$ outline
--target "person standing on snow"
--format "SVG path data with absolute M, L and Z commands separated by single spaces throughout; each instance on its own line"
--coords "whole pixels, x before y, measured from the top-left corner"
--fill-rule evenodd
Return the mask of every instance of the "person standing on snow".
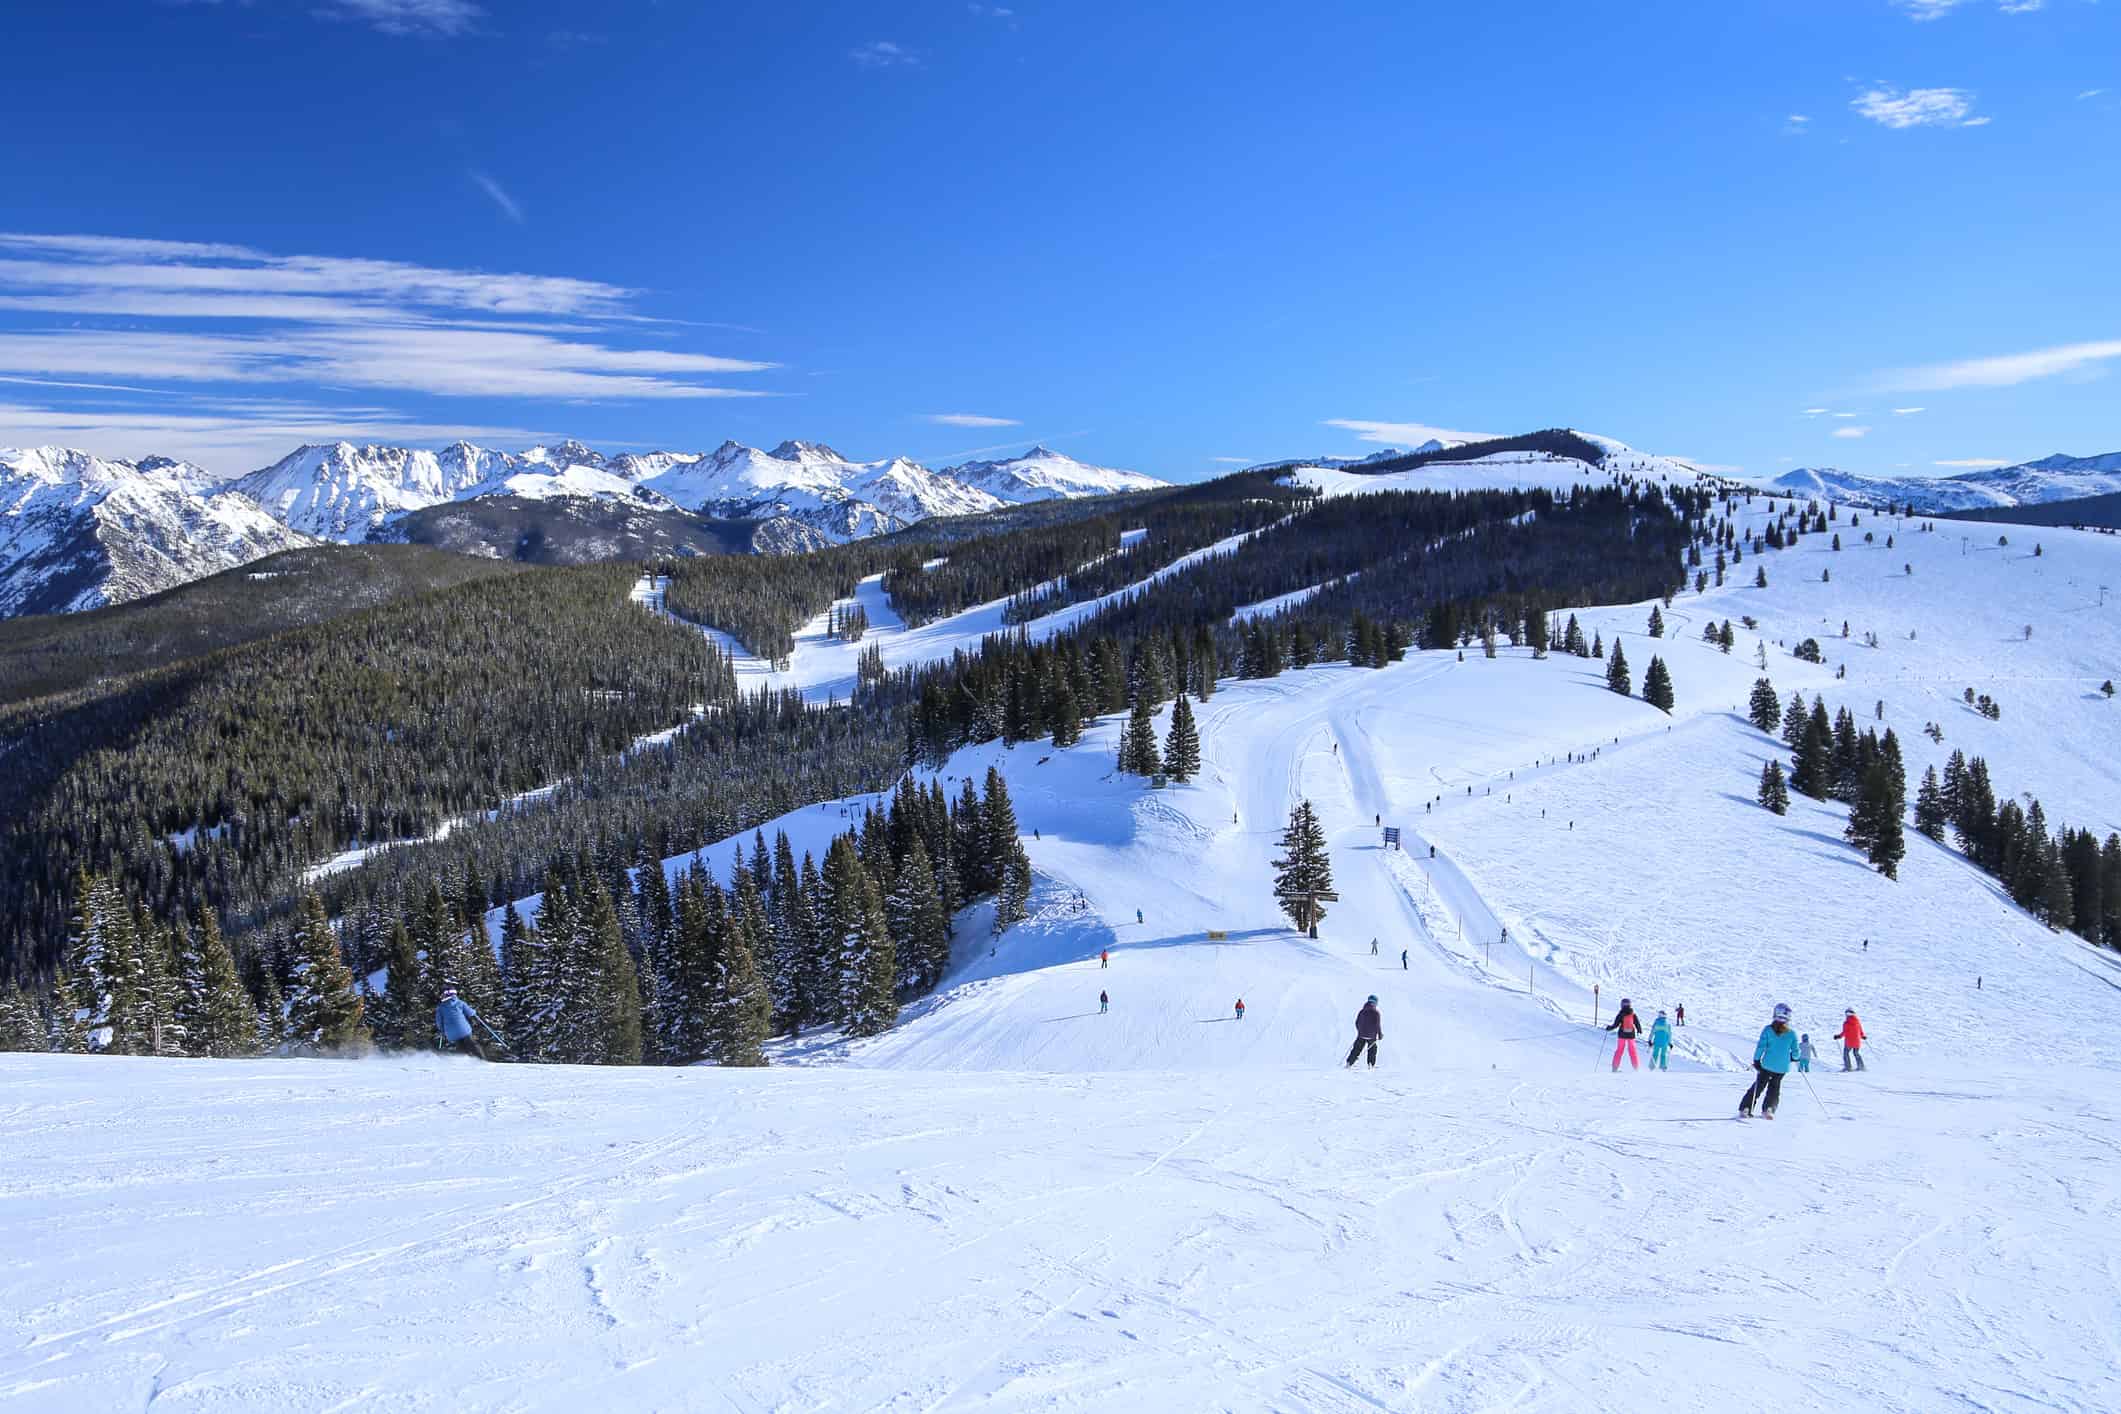
M 1101 950 L 1100 956 L 1101 968 L 1109 968 L 1109 950 Z
M 474 1033 L 474 1024 L 480 1020 L 476 1010 L 461 999 L 453 986 L 446 986 L 435 1012 L 436 1025 L 443 1038 L 445 1049 L 484 1060 L 486 1056 Z
M 1672 1040 L 1672 1028 L 1664 1012 L 1660 1010 L 1650 1028 L 1649 1037 L 1651 1052 L 1651 1069 L 1661 1071 L 1668 1070 L 1668 1055 Z
M 1369 1068 L 1375 1068 L 1377 1063 L 1377 1048 L 1382 1035 L 1381 1020 L 1377 997 L 1372 993 L 1356 1016 L 1356 1039 L 1345 1061 L 1345 1067 L 1352 1068 L 1360 1054 L 1367 1048 Z
M 1371 955 L 1375 956 L 1379 954 L 1379 942 L 1377 938 L 1373 937 L 1371 947 Z
M 1408 951 L 1403 948 L 1401 956 L 1403 971 L 1409 970 L 1408 965 Z
M 1245 1013 L 1245 1005 L 1241 997 L 1235 1002 L 1235 1019 L 1241 1022 L 1244 1017 Z
M 1799 1038 L 1790 1026 L 1791 1011 L 1786 1004 L 1778 1003 L 1774 1008 L 1772 1020 L 1759 1036 L 1753 1059 L 1755 1078 L 1741 1100 L 1738 1113 L 1741 1118 L 1752 1118 L 1755 1103 L 1759 1103 L 1762 1118 L 1772 1119 L 1778 1107 L 1781 1083 L 1798 1053 Z
M 1812 1063 L 1816 1058 L 1816 1048 L 1809 1038 L 1808 1032 L 1800 1037 L 1797 1066 L 1800 1073 L 1808 1073 Z
M 1642 1028 L 1639 1017 L 1634 1011 L 1629 999 L 1623 998 L 1618 1013 L 1605 1030 L 1618 1033 L 1611 1069 L 1617 1073 L 1624 1053 L 1637 1071 L 1641 1068 L 1637 1040 Z
M 1863 1071 L 1867 1069 L 1861 1053 L 1861 1047 L 1867 1036 L 1853 1008 L 1846 1010 L 1843 1024 L 1839 1034 L 1843 1049 L 1843 1071 L 1847 1072 L 1851 1070 Z
M 1683 1004 L 1678 1004 L 1675 1008 L 1675 1025 L 1681 1027 L 1685 1026 L 1685 1010 Z
M 1101 990 L 1100 995 L 1100 1014 L 1105 1014 L 1109 1009 L 1109 996 L 1107 992 Z

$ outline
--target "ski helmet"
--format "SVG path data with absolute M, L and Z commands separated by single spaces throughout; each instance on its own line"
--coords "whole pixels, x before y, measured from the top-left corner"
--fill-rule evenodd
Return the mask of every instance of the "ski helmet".
M 1790 1007 L 1783 1003 L 1777 1003 L 1773 1010 L 1773 1020 L 1786 1023 L 1790 1020 L 1792 1013 Z
M 1631 1007 L 1631 1001 L 1629 998 L 1623 997 L 1619 1005 L 1624 1009 Z
M 1375 994 L 1371 994 L 1367 998 L 1366 1004 L 1370 1005 L 1374 1005 L 1378 1003 L 1378 998 Z
M 457 995 L 455 988 L 451 987 L 446 987 L 442 993 L 440 1000 L 447 1001 L 455 999 Z

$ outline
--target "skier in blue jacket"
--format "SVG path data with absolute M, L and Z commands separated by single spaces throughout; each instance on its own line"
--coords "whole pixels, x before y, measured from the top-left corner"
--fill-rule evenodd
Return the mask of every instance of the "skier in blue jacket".
M 474 1032 L 474 1024 L 480 1020 L 477 1011 L 461 999 L 453 987 L 445 987 L 435 1013 L 436 1025 L 443 1038 L 445 1048 L 483 1060 L 486 1056 Z
M 1755 1078 L 1741 1100 L 1738 1113 L 1741 1118 L 1751 1118 L 1757 1100 L 1763 1118 L 1772 1119 L 1778 1106 L 1781 1083 L 1799 1053 L 1799 1038 L 1791 1026 L 1791 1010 L 1786 1004 L 1776 1003 L 1770 1023 L 1762 1032 L 1757 1043 L 1753 1060 Z
M 1668 1058 L 1672 1040 L 1672 1027 L 1665 1013 L 1660 1010 L 1652 1023 L 1649 1034 L 1652 1070 L 1668 1070 Z

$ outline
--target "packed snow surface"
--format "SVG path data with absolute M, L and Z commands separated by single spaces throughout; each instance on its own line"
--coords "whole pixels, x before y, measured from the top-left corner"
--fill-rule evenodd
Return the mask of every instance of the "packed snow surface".
M 1596 662 L 1420 652 L 1385 670 L 1318 667 L 1224 687 L 1199 707 L 1205 768 L 1161 792 L 1111 772 L 1118 720 L 1098 721 L 1076 748 L 971 746 L 922 779 L 1006 774 L 1038 880 L 1031 918 L 995 940 L 968 910 L 949 978 L 882 1038 L 780 1041 L 765 1072 L 510 1067 L 423 1058 L 243 1063 L 0 1056 L 8 1144 L 0 1182 L 0 1409 L 1585 1410 L 1627 1392 L 1675 1408 L 2097 1410 L 2121 1407 L 2120 974 L 2116 958 L 2046 932 L 1954 854 L 1912 834 L 1898 883 L 1879 878 L 1839 839 L 1844 808 L 1802 802 L 1778 818 L 1751 801 L 1768 740 L 1736 716 L 1764 647 L 1773 679 L 1897 728 L 1913 770 L 1962 745 L 2068 822 L 2115 828 L 2114 722 L 2093 676 L 2121 651 L 2121 604 L 2097 600 L 2121 565 L 2121 540 L 2057 531 L 1992 551 L 1908 524 L 1891 552 L 1804 545 L 1673 604 L 1664 641 L 1645 640 L 1646 604 L 1578 612 L 1636 665 L 1665 656 L 1680 695 L 1674 716 L 1605 691 Z M 1340 894 L 1314 941 L 1289 930 L 1268 892 L 1282 824 L 1300 797 L 1321 812 Z M 1773 1123 L 1732 1118 L 1755 1036 L 1775 1000 L 1792 1004 L 1823 1065 L 1788 1082 Z M 1615 996 L 1690 1015 L 1667 1073 L 1609 1069 Z M 1342 1070 L 1356 1006 L 1375 992 L 1385 1017 L 1380 1069 Z M 769 821 L 814 852 L 873 796 Z M 1871 1032 L 1869 1071 L 1842 1075 L 1831 1037 L 1850 1006 Z M 1973 672 L 2005 705 L 1998 723 L 1953 708 Z M 1699 639 L 1706 621 L 1756 616 L 1729 656 Z M 944 654 L 985 629 L 972 610 L 916 650 Z M 838 671 L 799 646 L 794 674 L 815 690 Z M 1825 666 L 1788 656 L 1797 634 L 1819 635 Z M 738 840 L 696 852 L 724 876 Z

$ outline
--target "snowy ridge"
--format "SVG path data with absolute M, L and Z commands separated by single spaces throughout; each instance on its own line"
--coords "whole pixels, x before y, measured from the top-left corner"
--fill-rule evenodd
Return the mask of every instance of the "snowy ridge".
M 1767 488 L 1864 507 L 1911 506 L 1920 513 L 2040 504 L 2121 492 L 2121 452 L 2081 458 L 2059 453 L 2019 465 L 1969 471 L 1945 477 L 1884 477 L 1825 468 L 1800 468 L 1760 483 Z

